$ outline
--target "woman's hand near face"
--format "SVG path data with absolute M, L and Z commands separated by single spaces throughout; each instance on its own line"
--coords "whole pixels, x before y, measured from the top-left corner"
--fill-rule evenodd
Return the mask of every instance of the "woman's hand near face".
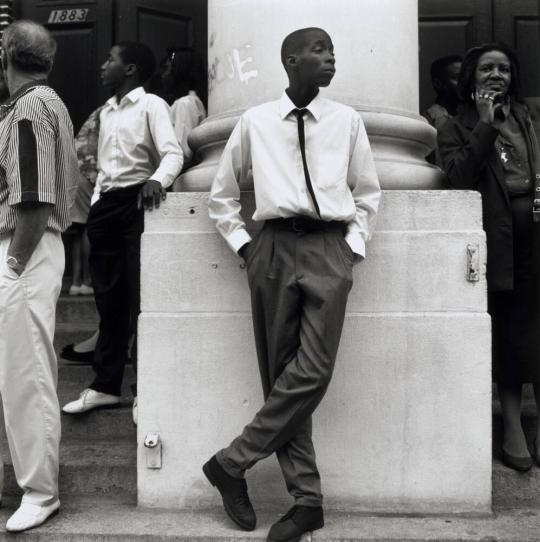
M 503 103 L 496 100 L 501 97 L 503 93 L 480 88 L 475 90 L 475 101 L 480 120 L 490 125 L 495 128 L 499 128 L 502 123 L 501 119 L 498 119 L 495 115 L 496 112 L 503 107 Z

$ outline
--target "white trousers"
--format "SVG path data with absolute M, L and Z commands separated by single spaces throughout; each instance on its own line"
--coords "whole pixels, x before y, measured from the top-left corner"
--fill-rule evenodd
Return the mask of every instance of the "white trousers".
M 7 251 L 11 239 L 7 236 L 0 238 L 0 392 L 2 399 L 7 438 L 17 481 L 24 492 L 23 501 L 39 505 L 52 504 L 58 497 L 59 443 L 60 439 L 60 412 L 57 394 L 57 360 L 53 345 L 56 304 L 61 288 L 64 265 L 64 249 L 60 234 L 46 231 L 31 257 L 24 272 L 19 277 L 6 266 Z M 3 466 L 0 460 L 0 482 L 3 482 Z

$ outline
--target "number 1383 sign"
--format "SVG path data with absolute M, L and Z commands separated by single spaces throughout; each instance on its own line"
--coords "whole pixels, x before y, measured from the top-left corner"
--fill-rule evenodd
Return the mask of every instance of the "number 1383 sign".
M 61 10 L 52 10 L 49 15 L 48 23 L 71 23 L 82 22 L 86 21 L 89 10 L 87 9 L 63 9 Z

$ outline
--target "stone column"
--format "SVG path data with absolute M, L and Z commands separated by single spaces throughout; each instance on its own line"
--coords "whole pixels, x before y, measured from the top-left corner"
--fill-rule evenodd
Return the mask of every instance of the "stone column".
M 423 160 L 435 143 L 435 131 L 418 113 L 418 20 L 416 0 L 385 0 L 364 2 L 360 4 L 358 0 L 339 0 L 335 2 L 324 0 L 261 0 L 209 0 L 209 78 L 208 119 L 191 134 L 190 142 L 203 156 L 202 164 L 188 171 L 176 185 L 179 191 L 204 191 L 209 189 L 223 147 L 241 113 L 251 106 L 278 98 L 288 83 L 280 58 L 280 46 L 285 35 L 300 27 L 317 26 L 328 31 L 335 45 L 337 73 L 329 88 L 321 91 L 328 97 L 350 105 L 361 112 L 372 146 L 382 187 L 386 189 L 416 189 L 437 188 L 440 184 L 440 171 Z
M 207 192 L 222 146 L 240 113 L 248 106 L 278 97 L 286 83 L 278 54 L 283 36 L 295 28 L 318 25 L 328 30 L 335 42 L 338 74 L 325 94 L 358 107 L 366 121 L 384 191 L 374 239 L 368 244 L 366 261 L 356 266 L 334 377 L 327 394 L 314 417 L 314 439 L 327 507 L 349 511 L 396 513 L 484 513 L 491 505 L 491 410 L 490 319 L 486 312 L 485 246 L 479 193 L 423 189 L 438 186 L 438 170 L 422 161 L 434 142 L 434 132 L 418 115 L 417 8 L 415 0 L 209 0 L 210 118 L 192 136 L 206 159 L 186 174 L 183 181 L 187 192 L 170 194 L 160 211 L 146 215 L 142 247 L 142 313 L 139 319 L 139 364 L 138 487 L 139 505 L 190 509 L 221 505 L 219 496 L 203 477 L 200 465 L 237 435 L 262 404 L 244 265 L 229 249 L 207 216 Z M 259 509 L 284 511 L 291 504 L 274 457 L 267 459 L 248 472 L 250 492 Z M 142 446 L 145 435 L 158 432 L 164 447 L 160 466 L 154 452 Z M 246 189 L 241 200 L 249 231 L 260 227 L 250 220 L 254 208 L 253 193 Z

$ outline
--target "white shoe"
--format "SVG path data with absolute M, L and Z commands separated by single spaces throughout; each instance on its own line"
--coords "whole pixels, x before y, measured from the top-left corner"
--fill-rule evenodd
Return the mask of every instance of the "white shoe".
M 119 405 L 121 400 L 120 396 L 113 395 L 99 392 L 89 388 L 83 391 L 77 400 L 68 403 L 62 408 L 62 412 L 69 414 L 78 414 L 99 408 L 113 407 Z
M 35 505 L 36 504 L 22 502 L 20 506 L 12 516 L 7 520 L 6 529 L 9 532 L 19 532 L 39 526 L 52 516 L 59 512 L 60 505 L 60 501 L 56 500 L 53 504 L 45 506 Z
M 77 296 L 81 294 L 81 290 L 82 286 L 71 285 L 69 289 L 68 295 L 71 296 Z
M 80 286 L 79 293 L 79 294 L 85 296 L 94 295 L 94 291 L 93 287 L 83 284 Z
M 132 409 L 132 414 L 133 424 L 136 426 L 138 422 L 138 406 L 137 397 L 134 397 Z

